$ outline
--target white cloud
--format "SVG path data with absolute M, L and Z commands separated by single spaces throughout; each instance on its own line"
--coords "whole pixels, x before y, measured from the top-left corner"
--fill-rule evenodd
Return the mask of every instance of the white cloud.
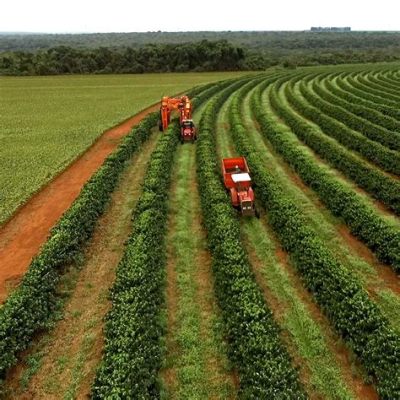
M 393 0 L 382 0 L 378 3 L 344 0 L 329 1 L 303 0 L 294 1 L 284 0 L 275 0 L 271 2 L 259 0 L 250 0 L 238 2 L 231 0 L 207 0 L 188 2 L 169 2 L 157 0 L 143 0 L 139 1 L 129 0 L 98 1 L 70 0 L 64 2 L 45 0 L 19 0 L 9 1 L 3 0 L 0 10 L 0 31 L 61 32 L 104 32 L 165 31 L 230 30 L 301 30 L 308 29 L 312 26 L 350 26 L 355 30 L 400 30 L 400 22 L 397 15 L 398 3 Z

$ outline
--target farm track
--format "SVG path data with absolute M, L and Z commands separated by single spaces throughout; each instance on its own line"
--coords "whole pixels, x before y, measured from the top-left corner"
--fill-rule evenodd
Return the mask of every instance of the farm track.
M 47 238 L 51 229 L 63 214 L 70 206 L 78 195 L 86 182 L 101 165 L 106 158 L 118 145 L 121 139 L 150 112 L 157 110 L 158 104 L 148 108 L 117 126 L 107 131 L 81 156 L 30 199 L 17 211 L 11 219 L 0 228 L 0 304 L 4 301 L 13 288 L 18 285 L 30 262 Z
M 110 204 L 104 215 L 100 218 L 92 239 L 85 253 L 83 265 L 79 267 L 80 273 L 75 283 L 72 270 L 65 279 L 69 281 L 70 290 L 63 317 L 57 324 L 46 340 L 46 345 L 43 349 L 37 348 L 38 344 L 25 356 L 25 361 L 12 371 L 7 381 L 7 387 L 11 394 L 8 399 L 50 399 L 54 400 L 67 398 L 86 399 L 90 392 L 96 367 L 101 358 L 103 346 L 103 319 L 109 309 L 108 291 L 115 279 L 115 271 L 124 251 L 124 243 L 129 235 L 132 223 L 131 218 L 132 211 L 140 195 L 142 183 L 147 164 L 159 138 L 158 131 L 145 143 L 140 153 L 132 158 L 123 174 L 115 191 L 112 196 Z M 35 352 L 40 354 L 38 371 L 34 374 L 25 391 L 20 389 L 20 379 L 28 373 L 27 358 L 35 358 Z
M 376 399 L 377 395 L 372 386 L 364 383 L 360 372 L 354 364 L 354 357 L 344 346 L 337 334 L 333 332 L 326 318 L 315 304 L 291 265 L 288 254 L 282 249 L 278 239 L 268 224 L 268 216 L 262 216 L 260 220 L 254 219 L 242 221 L 242 232 L 257 281 L 263 291 L 265 298 L 277 321 L 283 330 L 282 337 L 300 371 L 301 379 L 311 399 Z M 264 160 L 269 172 L 283 178 L 285 172 L 276 154 L 267 154 L 272 150 L 264 147 L 251 116 L 248 97 L 244 104 L 247 131 L 250 139 L 260 151 L 260 158 Z M 221 157 L 231 157 L 237 155 L 232 145 L 227 114 L 228 103 L 220 112 L 217 142 Z M 290 185 L 297 185 L 291 179 L 286 177 Z
M 229 365 L 226 355 L 226 346 L 218 329 L 221 323 L 219 313 L 213 293 L 213 280 L 211 272 L 211 257 L 207 248 L 205 234 L 203 230 L 196 174 L 196 166 L 195 145 L 189 143 L 178 147 L 172 178 L 173 183 L 169 201 L 170 215 L 168 226 L 167 249 L 168 258 L 167 263 L 167 350 L 165 367 L 160 371 L 168 399 L 208 398 L 217 399 L 235 399 L 234 375 L 229 370 Z

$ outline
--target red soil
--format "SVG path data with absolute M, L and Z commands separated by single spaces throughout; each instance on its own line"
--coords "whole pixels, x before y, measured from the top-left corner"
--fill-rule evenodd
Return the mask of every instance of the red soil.
M 111 129 L 103 133 L 89 149 L 47 185 L 34 195 L 15 213 L 11 219 L 0 228 L 0 303 L 4 302 L 11 289 L 17 285 L 26 271 L 31 261 L 47 238 L 50 230 L 77 197 L 85 183 L 102 164 L 107 156 L 116 148 L 122 138 L 130 132 L 133 126 L 139 123 L 149 112 L 156 111 L 159 107 L 157 103 Z

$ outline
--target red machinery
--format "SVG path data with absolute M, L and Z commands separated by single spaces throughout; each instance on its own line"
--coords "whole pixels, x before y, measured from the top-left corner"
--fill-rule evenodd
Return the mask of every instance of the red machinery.
M 247 216 L 252 216 L 256 215 L 258 218 L 258 212 L 256 211 L 254 193 L 251 184 L 251 179 L 249 173 L 249 169 L 245 157 L 237 157 L 235 158 L 227 158 L 222 160 L 222 171 L 225 187 L 230 193 L 232 205 L 236 208 L 240 209 L 242 215 Z
M 172 98 L 165 96 L 161 100 L 160 116 L 159 127 L 160 131 L 165 131 L 170 123 L 171 116 L 171 112 L 176 109 L 179 110 L 180 121 L 181 135 L 181 141 L 194 141 L 197 137 L 196 133 L 196 129 L 192 119 L 192 104 L 188 96 L 183 96 L 179 98 Z

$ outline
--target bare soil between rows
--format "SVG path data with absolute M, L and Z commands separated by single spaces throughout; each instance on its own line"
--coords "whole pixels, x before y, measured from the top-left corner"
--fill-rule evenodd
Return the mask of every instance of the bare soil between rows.
M 55 400 L 65 398 L 88 399 L 98 363 L 101 359 L 104 345 L 104 337 L 103 332 L 104 318 L 111 305 L 108 296 L 108 291 L 115 279 L 116 269 L 125 249 L 125 243 L 132 229 L 132 213 L 142 190 L 142 184 L 149 159 L 155 148 L 158 140 L 158 133 L 154 133 L 143 146 L 140 152 L 131 159 L 112 196 L 109 207 L 98 222 L 91 242 L 85 251 L 85 260 L 69 299 L 66 304 L 63 319 L 59 321 L 49 335 L 48 342 L 43 350 L 39 368 L 25 389 L 19 385 L 29 366 L 28 357 L 36 352 L 35 347 L 28 354 L 8 375 L 6 383 L 9 395 L 6 399 L 20 400 L 35 399 Z
M 123 137 L 149 113 L 157 110 L 160 105 L 156 104 L 142 111 L 113 128 L 104 132 L 88 150 L 45 186 L 28 200 L 0 229 L 0 303 L 4 302 L 11 290 L 17 286 L 27 269 L 32 259 L 37 253 L 47 238 L 51 229 L 78 196 L 83 186 L 102 164 L 107 157 L 114 151 Z

